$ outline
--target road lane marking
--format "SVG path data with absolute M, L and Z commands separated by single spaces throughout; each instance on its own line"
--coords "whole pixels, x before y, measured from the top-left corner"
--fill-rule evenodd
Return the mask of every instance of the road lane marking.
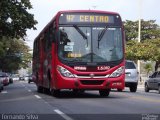
M 37 98 L 40 99 L 42 98 L 38 95 L 33 95 Z
M 160 100 L 156 100 L 156 99 L 149 98 L 138 96 L 134 97 L 130 97 L 132 98 L 145 101 L 152 102 L 160 103 Z
M 153 102 L 160 103 L 160 100 L 146 97 L 144 96 L 132 96 L 125 94 L 120 94 L 128 98 L 133 100 L 134 99 L 141 100 L 142 101 Z
M 65 119 L 66 120 L 74 120 L 72 118 L 68 116 L 64 113 L 57 109 L 55 109 L 54 112 L 55 112 Z
M 6 91 L 2 91 L 1 93 L 5 94 L 9 92 Z

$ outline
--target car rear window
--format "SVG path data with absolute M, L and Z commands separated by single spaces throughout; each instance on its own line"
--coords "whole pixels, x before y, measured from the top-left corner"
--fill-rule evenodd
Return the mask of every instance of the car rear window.
M 136 68 L 133 62 L 126 62 L 125 67 L 127 69 L 136 69 Z

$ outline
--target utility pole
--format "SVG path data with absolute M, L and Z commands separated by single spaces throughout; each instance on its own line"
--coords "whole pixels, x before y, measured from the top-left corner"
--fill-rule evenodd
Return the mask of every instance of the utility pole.
M 138 31 L 138 42 L 142 41 L 141 40 L 141 15 L 142 9 L 141 11 L 142 5 L 142 0 L 139 0 L 139 11 L 138 9 L 139 14 L 139 18 Z
M 142 0 L 138 0 L 138 6 L 139 6 L 138 10 L 139 16 L 138 29 L 138 42 L 141 42 L 141 14 L 142 10 L 141 12 L 142 6 Z M 137 63 L 139 75 L 141 74 L 140 67 L 140 61 L 139 59 Z

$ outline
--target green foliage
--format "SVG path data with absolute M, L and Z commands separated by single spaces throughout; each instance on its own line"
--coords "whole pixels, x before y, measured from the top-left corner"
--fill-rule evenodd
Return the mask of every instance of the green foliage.
M 144 60 L 148 61 L 146 60 L 156 61 L 160 60 L 160 39 L 154 39 L 150 40 L 146 40 L 142 42 L 138 43 L 140 42 L 134 41 L 132 40 L 127 42 L 126 49 L 126 57 L 127 59 L 136 60 Z
M 31 28 L 36 29 L 34 25 L 38 23 L 36 22 L 38 21 L 34 20 L 34 15 L 27 12 L 29 11 L 26 11 L 32 8 L 32 6 L 29 0 L 1 0 L 0 3 L 0 10 L 0 41 L 4 35 L 5 36 L 11 38 L 24 38 L 24 37 L 26 34 L 26 30 Z
M 126 35 L 127 44 L 126 47 L 126 57 L 127 59 L 136 60 L 146 60 L 154 61 L 156 62 L 155 69 L 156 70 L 157 70 L 159 65 L 160 65 L 160 28 L 155 22 L 155 20 L 144 21 L 143 19 L 141 22 L 141 43 L 139 43 L 137 42 L 138 34 L 138 21 L 133 22 L 133 21 L 126 20 L 124 23 Z
M 155 20 L 151 20 L 147 21 L 141 20 L 141 41 L 148 39 L 153 39 L 160 38 L 160 31 L 159 27 L 155 22 Z M 126 20 L 124 23 L 126 35 L 126 39 L 127 41 L 132 40 L 136 40 L 138 37 L 138 21 L 134 21 Z
M 8 72 L 16 71 L 17 70 L 22 66 L 25 67 L 23 68 L 28 67 L 28 62 L 30 62 L 32 57 L 30 56 L 32 56 L 29 52 L 30 50 L 28 46 L 27 46 L 23 40 L 13 39 L 5 37 L 3 37 L 3 38 L 0 42 L 1 44 L 2 42 L 2 48 L 1 48 L 3 52 L 3 55 L 1 52 L 0 59 L 0 70 Z
M 0 48 L 0 70 L 11 72 L 11 71 L 19 69 L 22 65 L 24 68 L 28 66 L 28 63 L 31 59 L 31 55 L 29 52 L 29 47 L 26 45 L 25 45 L 24 41 L 20 40 L 20 38 L 23 39 L 26 35 L 27 28 L 28 29 L 36 29 L 35 26 L 37 23 L 36 19 L 35 21 L 34 19 L 34 15 L 29 13 L 28 10 L 32 8 L 32 6 L 30 2 L 30 0 L 1 0 L 0 3 Z
M 149 75 L 149 72 L 152 71 L 152 64 L 151 63 L 147 63 L 144 67 L 145 71 L 146 69 L 147 75 Z

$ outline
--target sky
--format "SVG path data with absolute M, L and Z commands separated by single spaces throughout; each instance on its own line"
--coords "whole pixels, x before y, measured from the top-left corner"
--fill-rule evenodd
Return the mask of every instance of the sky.
M 109 11 L 118 12 L 121 16 L 123 21 L 128 20 L 136 21 L 137 20 L 140 18 L 146 20 L 156 20 L 156 25 L 157 23 L 160 27 L 160 0 L 30 0 L 31 3 L 33 7 L 33 9 L 29 10 L 29 13 L 34 14 L 34 18 L 38 21 L 38 24 L 36 26 L 37 30 L 27 30 L 27 38 L 26 42 L 30 47 L 32 50 L 33 46 L 33 42 L 36 37 L 50 20 L 55 16 L 58 11 L 65 10 L 98 10 Z

